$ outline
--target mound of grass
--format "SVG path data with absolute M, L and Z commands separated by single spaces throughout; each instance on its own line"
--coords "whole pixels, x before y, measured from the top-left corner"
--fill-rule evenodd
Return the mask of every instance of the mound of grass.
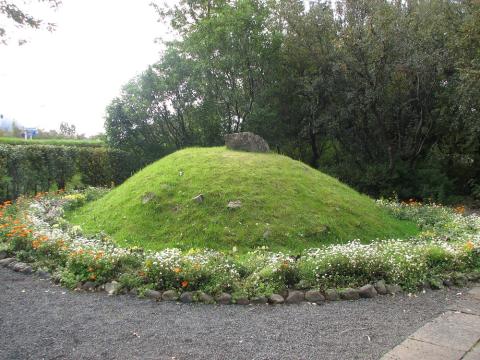
M 275 250 L 298 252 L 306 248 L 319 246 L 327 243 L 344 242 L 355 239 L 367 242 L 376 238 L 407 237 L 417 233 L 417 227 L 413 222 L 396 219 L 378 206 L 368 197 L 360 194 L 335 179 L 290 158 L 275 154 L 261 154 L 231 151 L 219 146 L 218 148 L 191 148 L 179 151 L 156 162 L 138 173 L 100 199 L 90 203 L 68 214 L 68 220 L 79 225 L 88 233 L 104 231 L 118 243 L 125 246 L 139 246 L 149 249 L 207 247 L 217 249 L 231 249 L 235 246 L 242 251 L 265 245 Z M 226 205 L 231 201 L 241 201 L 241 208 L 229 209 Z M 193 200 L 198 194 L 203 194 L 203 203 Z
M 0 137 L 0 144 L 19 145 L 45 145 L 68 146 L 91 147 L 101 147 L 106 146 L 104 142 L 100 140 L 87 140 L 65 139 L 38 139 L 26 140 L 21 138 L 9 137 Z

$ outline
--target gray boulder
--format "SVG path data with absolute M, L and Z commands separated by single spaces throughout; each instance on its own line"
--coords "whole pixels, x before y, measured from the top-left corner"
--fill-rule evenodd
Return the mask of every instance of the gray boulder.
M 227 305 L 231 303 L 232 297 L 230 294 L 226 293 L 220 293 L 216 298 L 216 300 L 218 304 Z
M 382 295 L 386 295 L 387 293 L 386 285 L 384 280 L 380 280 L 375 283 L 374 286 L 378 294 Z
M 340 298 L 344 300 L 357 300 L 360 298 L 360 294 L 358 290 L 351 288 L 347 288 L 339 291 Z
M 96 284 L 94 282 L 88 281 L 84 283 L 81 287 L 83 290 L 88 291 L 94 291 L 96 286 Z
M 393 285 L 387 284 L 386 287 L 387 293 L 393 295 L 402 291 L 401 287 L 398 285 Z
M 118 293 L 121 288 L 121 284 L 116 281 L 113 281 L 104 285 L 104 289 L 108 294 L 109 295 L 113 295 Z
M 228 134 L 224 136 L 225 144 L 228 149 L 252 152 L 256 152 L 265 153 L 270 151 L 268 144 L 263 138 L 257 135 L 250 132 L 243 132 L 239 133 Z
M 44 270 L 37 270 L 36 273 L 37 276 L 42 279 L 50 279 L 51 277 L 50 273 Z
M 144 294 L 145 296 L 145 297 L 153 299 L 158 301 L 161 300 L 162 296 L 162 293 L 158 291 L 149 289 L 150 290 L 146 290 Z
M 286 304 L 297 304 L 305 300 L 305 294 L 301 291 L 292 290 L 288 292 L 288 295 L 285 301 Z
M 254 304 L 267 304 L 268 302 L 268 301 L 267 297 L 263 296 L 259 296 L 251 299 L 251 303 Z
M 214 301 L 213 297 L 203 292 L 199 292 L 201 293 L 198 293 L 198 300 L 203 303 L 207 304 L 211 304 L 215 302 Z
M 309 302 L 318 304 L 323 302 L 325 301 L 325 297 L 318 291 L 314 290 L 310 290 L 305 293 L 305 300 Z
M 334 289 L 327 289 L 325 292 L 325 299 L 329 301 L 338 301 L 340 298 L 338 292 Z
M 250 300 L 246 297 L 241 297 L 237 299 L 236 298 L 235 303 L 238 305 L 248 305 L 250 304 Z
M 183 303 L 192 303 L 193 301 L 193 293 L 191 292 L 183 292 L 180 296 L 180 301 Z
M 365 298 L 373 298 L 377 296 L 377 292 L 374 286 L 370 284 L 366 284 L 368 285 L 363 286 L 358 289 L 360 297 Z
M 174 301 L 178 300 L 179 297 L 177 292 L 174 290 L 166 290 L 162 295 L 162 299 L 166 301 Z
M 3 250 L 1 251 L 0 252 L 0 260 L 7 258 L 8 254 L 7 255 L 7 251 Z
M 242 206 L 242 204 L 240 200 L 234 200 L 236 201 L 231 201 L 227 204 L 227 208 L 232 210 L 241 208 Z
M 284 299 L 281 295 L 277 294 L 273 294 L 268 298 L 269 303 L 275 305 L 282 304 L 284 303 Z
M 7 258 L 0 260 L 0 266 L 6 267 L 7 266 L 16 261 L 16 259 L 14 258 Z

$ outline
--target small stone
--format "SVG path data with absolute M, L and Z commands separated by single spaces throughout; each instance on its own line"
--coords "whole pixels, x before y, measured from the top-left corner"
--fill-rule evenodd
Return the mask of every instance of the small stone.
M 5 266 L 8 268 L 12 270 L 13 270 L 15 266 L 18 262 L 15 260 L 11 262 L 7 265 Z
M 145 194 L 144 195 L 142 198 L 142 204 L 144 204 L 144 205 L 150 202 L 156 198 L 157 196 L 156 194 L 152 192 L 149 192 Z
M 241 297 L 237 299 L 236 298 L 235 303 L 238 305 L 248 305 L 250 304 L 250 300 L 246 297 Z
M 22 272 L 28 265 L 24 263 L 20 262 L 15 262 L 17 263 L 11 263 L 14 264 L 10 267 L 16 272 Z
M 468 279 L 465 274 L 457 273 L 453 279 L 454 284 L 459 287 L 466 287 L 468 284 Z
M 314 290 L 310 290 L 305 293 L 305 300 L 312 303 L 317 303 L 317 304 L 321 303 L 325 301 L 325 297 L 318 291 Z
M 429 290 L 431 289 L 430 282 L 429 280 L 425 280 L 421 285 L 420 288 L 424 290 Z
M 359 291 L 355 289 L 351 288 L 347 288 L 339 291 L 340 298 L 344 300 L 358 300 L 360 297 Z
M 268 228 L 263 234 L 263 239 L 267 240 L 269 239 L 271 235 L 271 232 Z
M 96 286 L 96 284 L 94 282 L 88 281 L 84 283 L 81 287 L 83 290 L 88 291 L 94 291 Z
M 1 260 L 0 261 L 0 266 L 6 267 L 7 266 L 11 263 L 16 261 L 16 259 L 14 258 L 5 258 Z
M 1 251 L 0 252 L 0 260 L 7 258 L 8 254 L 7 255 L 7 251 L 3 250 Z
M 240 297 L 235 300 L 235 304 L 240 305 L 248 305 L 250 304 L 250 300 L 246 297 Z
M 180 301 L 183 303 L 192 303 L 193 301 L 193 293 L 191 292 L 183 292 L 180 296 Z
M 157 300 L 161 300 L 162 296 L 162 293 L 156 290 L 149 289 L 145 291 L 144 294 L 145 297 L 153 299 L 159 301 Z
M 286 304 L 297 304 L 305 300 L 305 295 L 302 291 L 290 290 L 287 297 L 285 301 Z
M 19 272 L 23 273 L 24 274 L 29 275 L 33 273 L 33 270 L 31 266 L 27 265 L 25 265 Z
M 470 272 L 472 273 L 468 273 L 466 276 L 469 281 L 471 281 L 475 282 L 480 280 L 480 272 Z
M 386 286 L 387 294 L 389 294 L 393 295 L 402 291 L 401 287 L 399 285 L 395 285 L 387 284 Z
M 230 294 L 226 293 L 220 293 L 216 298 L 216 302 L 219 304 L 224 305 L 228 305 L 231 303 L 232 297 Z
M 268 302 L 268 301 L 267 297 L 263 296 L 259 296 L 251 299 L 251 303 L 254 304 L 267 304 Z
M 138 294 L 138 290 L 137 288 L 134 288 L 130 289 L 128 293 L 133 296 L 137 296 Z
M 326 300 L 331 301 L 338 301 L 340 298 L 338 293 L 337 290 L 333 289 L 327 289 L 325 292 L 325 296 Z
M 384 280 L 379 280 L 374 284 L 375 290 L 376 290 L 378 294 L 382 295 L 386 295 L 387 293 L 386 285 Z
M 204 195 L 202 194 L 200 194 L 191 199 L 194 201 L 198 203 L 202 203 L 204 200 Z
M 444 288 L 444 285 L 442 280 L 438 278 L 431 278 L 429 282 L 430 288 L 433 290 L 440 290 Z
M 227 204 L 227 208 L 232 210 L 241 208 L 242 206 L 242 204 L 240 200 L 234 200 L 236 201 L 231 201 Z
M 199 292 L 201 293 L 198 293 L 198 300 L 203 303 L 207 304 L 211 304 L 215 302 L 214 301 L 213 297 L 203 292 Z
M 174 301 L 178 300 L 179 297 L 177 292 L 174 290 L 166 290 L 162 295 L 162 299 L 166 301 Z
M 366 284 L 368 285 L 363 286 L 358 289 L 360 297 L 365 298 L 373 298 L 377 296 L 377 292 L 374 286 L 370 284 Z
M 444 280 L 443 281 L 443 285 L 445 285 L 447 287 L 453 287 L 454 285 L 453 281 L 450 279 L 446 279 Z
M 111 281 L 113 282 L 107 283 L 104 286 L 104 290 L 109 294 L 107 295 L 112 295 L 117 294 L 121 287 L 121 284 L 116 281 Z
M 41 270 L 37 270 L 36 273 L 37 276 L 42 279 L 50 279 L 51 277 L 50 273 L 46 272 L 48 271 Z
M 273 295 L 269 296 L 268 301 L 269 303 L 274 305 L 283 304 L 285 300 L 284 300 L 283 296 L 282 296 L 278 294 L 271 294 Z

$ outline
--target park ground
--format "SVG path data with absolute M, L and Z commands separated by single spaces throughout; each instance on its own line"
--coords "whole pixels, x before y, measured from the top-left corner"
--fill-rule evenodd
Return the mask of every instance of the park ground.
M 241 306 L 189 305 L 166 302 L 157 303 L 128 296 L 109 296 L 104 293 L 77 293 L 55 285 L 49 281 L 0 268 L 0 359 L 210 359 L 378 359 L 427 323 L 448 311 L 455 304 L 466 299 L 465 291 L 460 289 L 433 291 L 412 295 L 380 296 L 374 299 L 334 302 L 319 306 L 306 304 L 287 306 Z

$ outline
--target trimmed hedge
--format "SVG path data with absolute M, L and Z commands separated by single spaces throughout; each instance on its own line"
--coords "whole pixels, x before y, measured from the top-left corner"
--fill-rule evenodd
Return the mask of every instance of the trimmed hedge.
M 81 176 L 81 184 L 89 186 L 108 186 L 120 184 L 129 177 L 137 168 L 136 162 L 130 154 L 123 151 L 97 147 L 54 146 L 50 145 L 8 145 L 0 144 L 0 200 L 13 199 L 22 194 L 33 194 L 48 191 L 54 186 L 62 190 L 73 177 Z
M 105 147 L 106 145 L 103 141 L 99 140 L 88 140 L 66 139 L 35 139 L 25 140 L 21 138 L 11 137 L 0 137 L 0 144 L 17 145 L 27 145 L 31 146 L 40 145 L 70 146 L 87 147 Z

